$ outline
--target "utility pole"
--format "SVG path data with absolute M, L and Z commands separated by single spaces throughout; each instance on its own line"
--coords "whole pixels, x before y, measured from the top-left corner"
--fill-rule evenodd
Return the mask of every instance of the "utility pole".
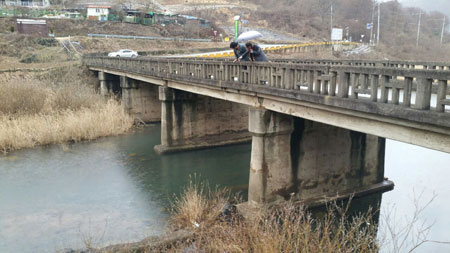
M 330 11 L 331 15 L 330 26 L 330 41 L 332 41 L 332 37 L 333 25 L 333 1 L 331 1 L 331 6 Z
M 420 31 L 421 23 L 421 19 L 422 13 L 420 9 L 419 16 L 418 27 L 417 34 L 416 47 L 420 46 L 419 45 Z
M 379 44 L 380 28 L 380 2 L 378 2 L 378 14 L 377 29 L 377 45 Z
M 370 41 L 370 45 L 373 45 L 374 43 L 373 31 L 374 17 L 375 13 L 374 15 L 375 9 L 375 2 L 373 3 L 372 18 L 371 23 L 370 38 L 369 43 Z
M 445 26 L 445 20 L 446 22 L 445 17 L 444 15 L 443 21 L 441 35 L 440 43 L 442 46 L 443 40 L 443 38 Z

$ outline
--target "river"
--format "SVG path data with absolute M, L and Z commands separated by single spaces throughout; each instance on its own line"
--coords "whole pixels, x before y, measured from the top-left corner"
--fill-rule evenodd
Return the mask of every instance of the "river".
M 229 186 L 236 192 L 242 191 L 245 196 L 249 174 L 249 163 L 251 146 L 247 144 L 158 156 L 153 150 L 153 146 L 160 143 L 160 125 L 153 125 L 126 135 L 104 138 L 91 142 L 84 142 L 66 145 L 55 145 L 17 151 L 0 157 L 0 252 L 49 252 L 69 248 L 82 248 L 88 245 L 98 247 L 110 244 L 136 241 L 149 236 L 163 233 L 168 215 L 167 211 L 175 195 L 179 195 L 189 182 L 190 175 L 194 175 L 212 185 Z M 387 141 L 385 176 L 393 180 L 396 185 L 394 190 L 384 194 L 381 207 L 381 221 L 389 214 L 396 213 L 395 220 L 390 222 L 400 229 L 405 216 L 412 216 L 415 202 L 421 205 L 435 195 L 435 198 L 422 214 L 419 221 L 435 222 L 427 238 L 440 241 L 450 241 L 450 205 L 448 201 L 450 197 L 450 155 L 394 141 Z M 445 244 L 427 243 L 414 252 L 450 252 L 450 246 Z M 380 235 L 388 227 L 381 222 Z M 417 201 L 413 200 L 414 192 L 421 198 Z M 382 250 L 388 252 L 389 248 Z

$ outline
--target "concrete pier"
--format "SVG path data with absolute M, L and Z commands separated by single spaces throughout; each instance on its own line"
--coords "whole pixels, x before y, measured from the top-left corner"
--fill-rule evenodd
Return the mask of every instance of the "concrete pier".
M 250 135 L 248 132 L 248 107 L 244 105 L 182 91 L 162 86 L 159 89 L 159 98 L 162 104 L 161 115 L 161 145 L 155 146 L 155 150 L 160 154 L 164 153 L 217 146 L 245 142 L 250 140 Z
M 161 121 L 161 103 L 159 100 L 159 93 L 158 86 L 153 84 L 135 80 L 121 75 L 120 80 L 120 86 L 122 89 L 122 105 L 127 112 L 134 117 L 137 121 L 144 122 L 157 122 Z
M 369 190 L 371 191 L 392 189 L 393 184 L 384 184 L 384 163 L 385 139 L 378 137 L 274 112 L 256 108 L 250 109 L 249 130 L 252 134 L 252 146 L 248 202 L 250 206 L 257 207 L 281 199 L 287 199 L 293 196 L 298 200 L 308 202 L 320 201 L 321 198 L 329 198 L 341 195 L 359 194 Z
M 102 71 L 98 71 L 98 76 L 100 84 L 99 91 L 100 89 L 100 94 L 104 96 L 113 96 L 117 94 L 120 94 L 120 77 L 116 75 L 109 74 Z
M 292 192 L 293 180 L 291 152 L 291 135 L 293 131 L 293 117 L 278 113 L 258 108 L 251 108 L 249 111 L 249 130 L 252 134 L 252 146 L 250 166 L 250 172 L 248 201 L 253 204 L 261 204 L 272 201 L 276 195 Z

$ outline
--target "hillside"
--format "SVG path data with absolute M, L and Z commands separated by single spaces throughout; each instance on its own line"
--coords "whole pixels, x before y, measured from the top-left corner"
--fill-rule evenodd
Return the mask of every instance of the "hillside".
M 190 26 L 172 25 L 160 26 L 162 25 L 146 26 L 117 22 L 104 22 L 80 20 L 48 20 L 50 30 L 58 36 L 85 36 L 89 33 L 102 33 L 126 35 L 159 36 L 187 38 L 205 38 L 221 40 L 213 37 L 213 30 L 217 30 L 224 37 L 233 37 L 234 30 L 233 23 L 233 17 L 239 15 L 244 22 L 239 23 L 241 31 L 254 30 L 262 31 L 264 37 L 258 42 L 275 43 L 294 41 L 298 42 L 317 41 L 326 41 L 330 40 L 331 20 L 334 27 L 344 29 L 344 38 L 349 40 L 367 43 L 376 41 L 378 33 L 378 7 L 373 0 L 246 0 L 131 0 L 127 1 L 105 0 L 103 4 L 111 4 L 116 11 L 123 6 L 129 6 L 145 11 L 151 11 L 191 15 L 209 20 L 212 24 L 211 28 L 201 28 Z M 417 8 L 406 7 L 397 1 L 389 1 L 379 4 L 381 16 L 380 23 L 379 44 L 374 53 L 355 56 L 363 58 L 378 58 L 438 61 L 448 61 L 450 57 L 450 35 L 446 32 L 441 40 L 442 22 L 444 18 L 449 19 L 444 14 L 437 12 L 428 13 Z M 0 18 L 0 32 L 8 33 L 15 20 Z M 90 3 L 80 1 L 65 1 L 63 6 L 80 5 Z M 369 31 L 366 27 L 368 23 L 373 23 L 373 29 Z M 331 18 L 331 6 L 333 6 L 333 15 Z
M 345 30 L 344 37 L 349 40 L 358 41 L 369 43 L 372 37 L 373 42 L 377 41 L 378 13 L 380 7 L 380 28 L 378 54 L 366 55 L 362 57 L 416 60 L 443 61 L 450 61 L 450 34 L 445 32 L 441 42 L 442 23 L 444 19 L 449 20 L 442 12 L 427 12 L 418 8 L 405 7 L 397 1 L 391 1 L 383 2 L 378 6 L 374 0 L 304 0 L 300 1 L 290 0 L 254 0 L 240 1 L 228 1 L 228 5 L 239 7 L 217 8 L 211 4 L 202 4 L 206 2 L 212 2 L 223 3 L 224 1 L 193 0 L 188 2 L 191 8 L 181 13 L 199 16 L 214 21 L 218 26 L 226 28 L 232 26 L 233 16 L 240 15 L 241 19 L 248 20 L 249 25 L 244 25 L 244 29 L 270 29 L 282 33 L 288 34 L 301 40 L 326 41 L 330 39 L 331 27 L 341 28 Z M 176 3 L 180 4 L 181 0 L 160 0 L 161 3 Z M 208 6 L 212 8 L 191 9 L 196 2 L 200 6 Z M 366 29 L 369 23 L 373 24 L 373 30 Z

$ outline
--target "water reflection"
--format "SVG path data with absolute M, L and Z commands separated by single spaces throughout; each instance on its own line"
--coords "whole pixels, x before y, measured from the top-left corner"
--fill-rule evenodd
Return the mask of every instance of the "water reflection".
M 57 249 L 83 247 L 86 242 L 99 246 L 113 243 L 135 241 L 151 235 L 160 234 L 163 230 L 167 214 L 167 209 L 174 194 L 179 194 L 189 180 L 189 175 L 196 174 L 209 181 L 211 185 L 229 186 L 246 184 L 248 180 L 249 154 L 250 145 L 243 145 L 192 152 L 176 155 L 160 156 L 154 153 L 153 146 L 159 142 L 160 134 L 160 126 L 153 126 L 129 135 L 101 139 L 97 142 L 72 144 L 68 148 L 57 146 L 43 147 L 15 152 L 10 155 L 0 157 L 0 252 L 51 252 Z

